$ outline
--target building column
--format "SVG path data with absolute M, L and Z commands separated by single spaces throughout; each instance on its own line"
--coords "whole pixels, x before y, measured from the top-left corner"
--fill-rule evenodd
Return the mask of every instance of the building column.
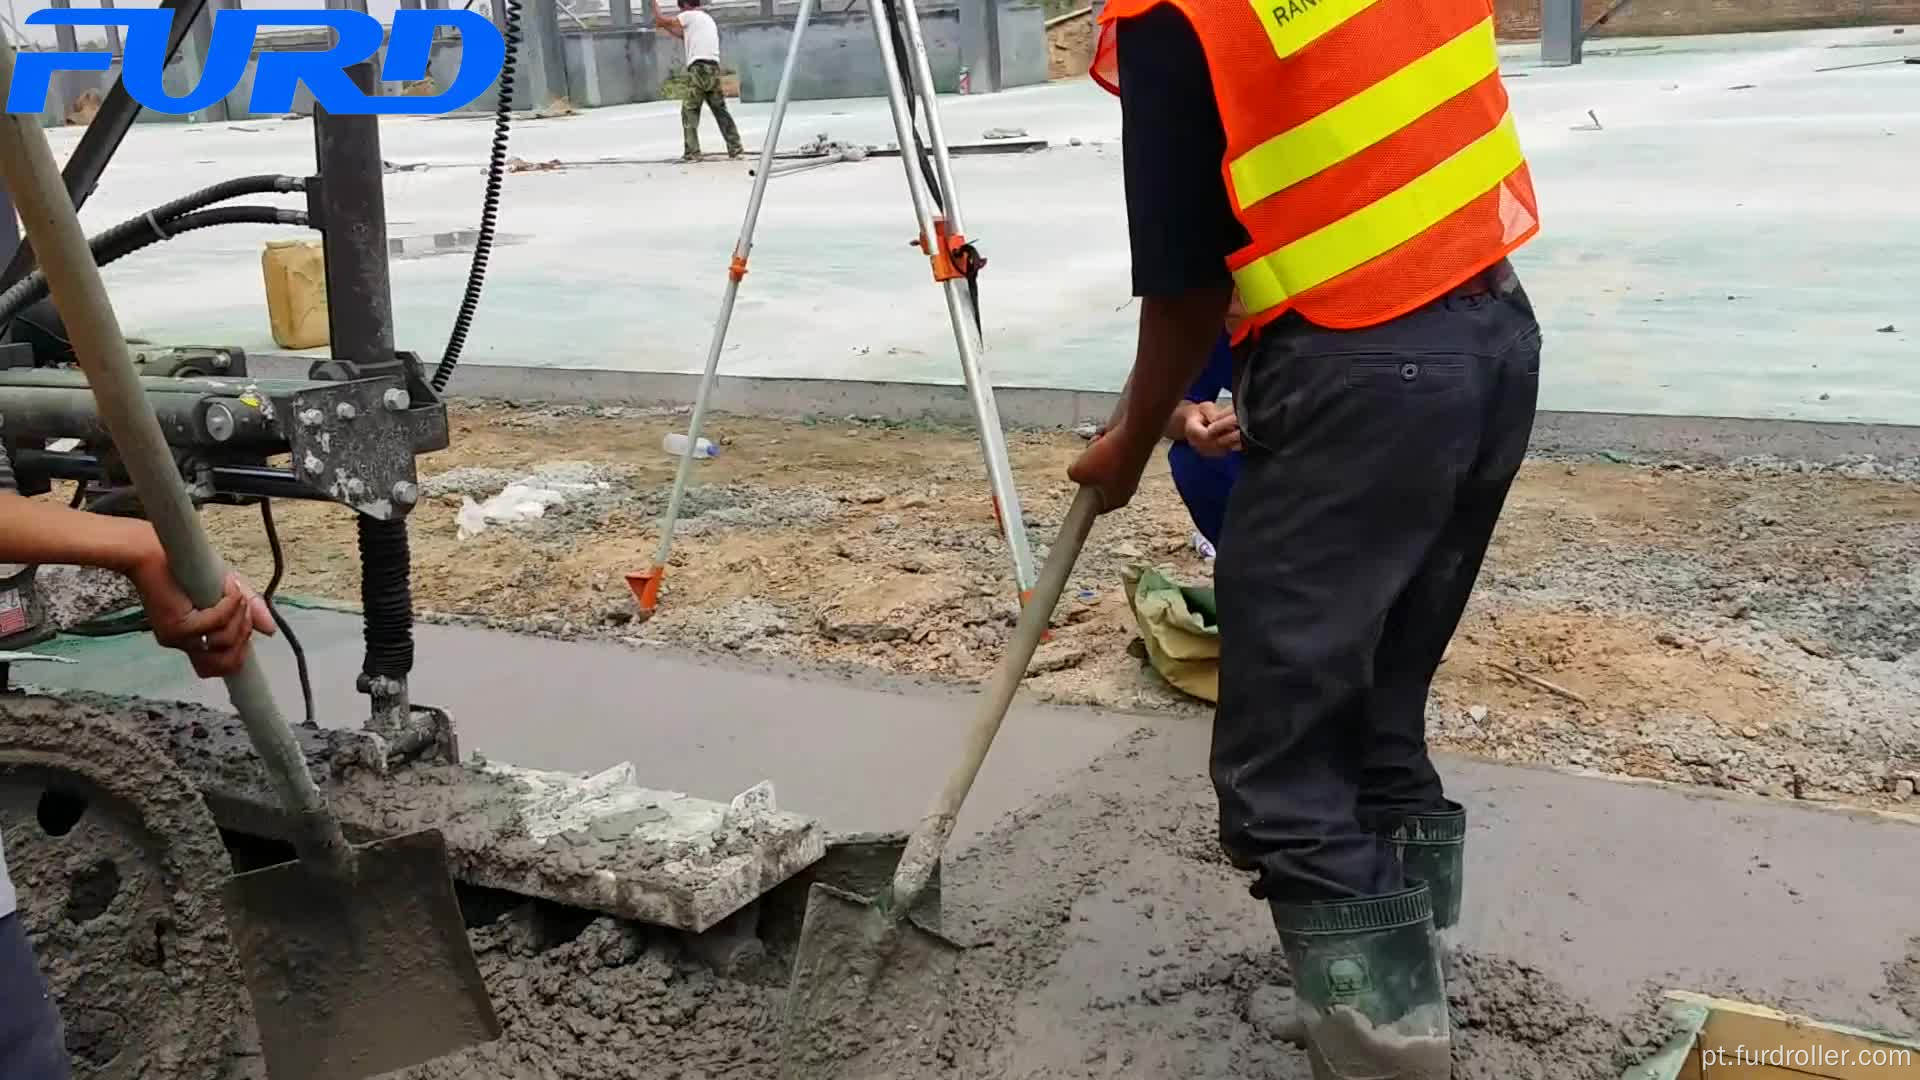
M 539 110 L 568 95 L 558 4 L 553 0 L 523 0 L 520 13 L 522 38 L 519 47 L 512 107 L 517 110 Z M 500 18 L 504 19 L 505 6 L 499 4 Z
M 1004 0 L 959 0 L 960 38 L 960 64 L 969 73 L 970 93 L 987 93 L 999 91 L 1004 84 L 1000 18 L 1000 9 Z
M 1543 64 L 1550 66 L 1578 65 L 1582 62 L 1583 14 L 1580 0 L 1542 0 L 1541 35 L 1541 59 Z

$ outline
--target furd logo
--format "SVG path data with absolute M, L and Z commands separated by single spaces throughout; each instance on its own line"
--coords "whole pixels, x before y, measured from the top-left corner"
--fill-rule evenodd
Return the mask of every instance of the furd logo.
M 259 52 L 248 109 L 255 114 L 283 114 L 292 110 L 296 87 L 304 82 L 321 107 L 334 114 L 436 114 L 454 110 L 478 98 L 499 76 L 506 53 L 502 33 L 484 14 L 466 10 L 397 10 L 379 77 L 388 83 L 425 79 L 436 29 L 445 25 L 459 32 L 462 48 L 458 73 L 444 92 L 428 96 L 367 96 L 344 70 L 377 54 L 386 35 L 379 20 L 355 10 L 219 10 L 214 13 L 211 40 L 199 84 L 182 95 L 169 94 L 163 82 L 173 13 L 166 9 L 50 9 L 31 13 L 27 26 L 124 27 L 122 80 L 131 97 L 146 109 L 165 114 L 185 114 L 203 110 L 233 93 L 243 77 L 259 31 L 266 28 L 328 28 L 336 34 L 332 47 L 321 50 Z M 52 78 L 59 71 L 107 71 L 112 59 L 106 51 L 32 51 L 19 53 L 5 107 L 12 114 L 44 111 Z

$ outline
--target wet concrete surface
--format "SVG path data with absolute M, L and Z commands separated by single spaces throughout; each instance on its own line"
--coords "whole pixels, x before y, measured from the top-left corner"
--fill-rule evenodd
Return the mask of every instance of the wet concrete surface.
M 724 801 L 764 779 L 773 779 L 780 807 L 818 818 L 836 832 L 880 831 L 911 827 L 952 765 L 971 700 L 948 689 L 924 688 L 906 696 L 844 681 L 802 676 L 772 664 L 717 665 L 615 644 L 575 643 L 455 626 L 417 625 L 413 700 L 446 709 L 454 719 L 462 751 L 530 768 L 593 772 L 630 759 L 642 784 Z M 979 834 L 1096 756 L 1137 724 L 1132 718 L 1025 705 L 1007 725 L 955 831 L 960 843 Z M 182 658 L 134 636 L 120 639 L 67 639 L 41 650 L 79 659 L 79 665 L 23 665 L 18 678 L 50 687 L 70 687 L 225 705 L 224 686 L 196 681 Z M 282 605 L 310 659 L 321 726 L 358 727 L 366 717 L 367 699 L 352 688 L 363 656 L 358 615 Z M 268 641 L 263 654 L 283 712 L 297 718 L 301 704 L 292 656 L 284 643 Z
M 1634 1009 L 1651 987 L 1691 988 L 1757 999 L 1824 1017 L 1904 1031 L 1914 1027 L 1886 991 L 1886 969 L 1920 932 L 1920 863 L 1911 858 L 1920 830 L 1903 819 L 1819 809 L 1788 800 L 1737 798 L 1459 759 L 1443 760 L 1451 793 L 1471 809 L 1468 892 L 1460 933 L 1463 948 L 1535 968 L 1598 1014 L 1615 1017 Z M 926 688 L 883 688 L 741 666 L 725 667 L 617 645 L 570 644 L 457 627 L 419 626 L 417 698 L 452 709 L 468 748 L 525 766 L 592 770 L 631 757 L 646 782 L 722 799 L 764 777 L 774 780 L 784 808 L 820 816 L 837 829 L 909 826 L 946 767 L 971 699 Z M 1183 855 L 1164 869 L 1191 884 L 1214 946 L 1233 938 L 1254 949 L 1272 933 L 1230 872 L 1203 864 L 1211 845 L 1211 805 L 1204 779 L 1208 732 L 1193 722 L 1022 706 L 1004 728 L 956 840 L 963 848 L 985 836 L 1010 812 L 1096 791 L 1109 809 L 1090 815 L 1080 841 L 1033 827 L 995 834 L 994 847 L 1025 834 L 1020 844 L 1100 848 L 1097 890 L 1122 890 L 1134 864 L 1165 906 L 1182 890 L 1153 868 L 1165 856 L 1127 836 L 1170 836 Z M 82 663 L 23 672 L 36 681 L 218 701 L 221 687 L 193 682 L 177 659 L 135 638 L 56 645 Z M 349 687 L 360 656 L 356 618 L 331 612 L 293 611 L 319 680 L 321 711 L 331 725 L 358 724 L 364 705 Z M 1121 927 L 1111 937 L 1092 924 L 1052 960 L 1041 996 L 1100 997 L 1103 971 L 1119 971 L 1147 941 Z M 269 646 L 269 666 L 288 706 L 298 701 L 284 644 Z M 1118 770 L 1128 782 L 1106 793 Z

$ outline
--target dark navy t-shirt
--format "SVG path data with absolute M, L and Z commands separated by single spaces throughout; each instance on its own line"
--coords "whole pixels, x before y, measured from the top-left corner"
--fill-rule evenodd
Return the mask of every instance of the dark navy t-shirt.
M 1119 21 L 1116 41 L 1120 96 L 1123 110 L 1123 154 L 1134 294 L 1138 296 L 1167 295 L 1230 283 L 1225 257 L 1249 241 L 1232 211 L 1222 172 L 1226 141 L 1211 85 L 1205 54 L 1194 30 L 1179 9 L 1163 4 L 1140 16 Z

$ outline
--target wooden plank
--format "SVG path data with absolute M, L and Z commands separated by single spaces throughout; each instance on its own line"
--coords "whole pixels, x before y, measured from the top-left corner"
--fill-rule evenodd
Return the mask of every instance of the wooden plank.
M 1661 1011 L 1670 1031 L 1670 1035 L 1660 1048 L 1624 1074 L 1621 1080 L 1704 1080 L 1697 1051 L 1697 1039 L 1710 1011 L 1705 1005 L 1675 998 L 1671 995 Z
M 1825 1080 L 1920 1080 L 1920 1045 L 1864 1030 L 1819 1021 L 1748 1003 L 1681 992 L 1669 993 L 1670 1000 L 1706 1005 L 1710 1011 L 1699 1038 L 1707 1077 L 1723 1076 L 1752 1077 L 1756 1080 L 1815 1077 Z M 1748 1071 L 1729 1071 L 1734 1065 Z

